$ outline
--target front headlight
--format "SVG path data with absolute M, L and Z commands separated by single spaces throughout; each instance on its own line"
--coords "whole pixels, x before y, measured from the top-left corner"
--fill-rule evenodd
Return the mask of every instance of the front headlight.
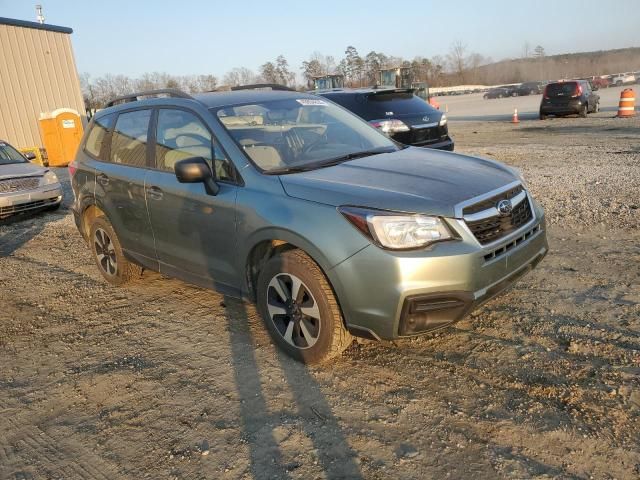
M 51 171 L 47 171 L 42 178 L 40 183 L 42 187 L 43 186 L 54 184 L 59 182 L 58 178 L 55 173 Z
M 453 239 L 454 237 L 449 229 L 441 218 L 417 214 L 399 214 L 375 210 L 348 206 L 339 208 L 340 212 L 357 228 L 381 247 L 394 250 L 403 250 L 423 248 L 434 243 Z
M 441 127 L 447 124 L 447 119 L 446 114 L 443 114 L 440 119 L 439 124 Z

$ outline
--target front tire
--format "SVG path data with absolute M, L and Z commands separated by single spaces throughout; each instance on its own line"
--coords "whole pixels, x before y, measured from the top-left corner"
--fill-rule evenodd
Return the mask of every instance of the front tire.
M 353 338 L 345 328 L 340 309 L 332 289 L 325 275 L 313 260 L 301 250 L 293 249 L 276 255 L 266 262 L 259 275 L 257 289 L 258 307 L 266 327 L 275 343 L 290 356 L 297 360 L 307 364 L 319 363 L 341 354 L 352 342 Z
M 121 246 L 116 234 L 108 220 L 104 217 L 97 217 L 92 221 L 90 231 L 90 244 L 94 259 L 100 272 L 107 282 L 117 286 L 125 284 L 140 275 L 142 270 L 141 267 L 131 263 L 124 257 Z

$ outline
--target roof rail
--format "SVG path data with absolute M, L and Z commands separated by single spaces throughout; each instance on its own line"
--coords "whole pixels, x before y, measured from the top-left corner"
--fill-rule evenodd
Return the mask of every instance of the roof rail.
M 262 84 L 253 84 L 243 85 L 231 87 L 232 91 L 242 90 L 263 89 L 270 88 L 271 90 L 290 91 L 296 91 L 296 90 L 286 86 L 285 85 L 269 83 L 264 83 Z
M 142 97 L 159 97 L 163 96 L 181 98 L 193 99 L 192 96 L 178 89 L 167 88 L 165 89 L 160 89 L 138 92 L 114 98 L 106 104 L 105 108 L 120 104 L 138 101 Z

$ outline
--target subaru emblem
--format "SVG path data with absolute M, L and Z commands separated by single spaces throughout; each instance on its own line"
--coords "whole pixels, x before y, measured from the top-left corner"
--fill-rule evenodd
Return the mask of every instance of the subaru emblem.
M 502 216 L 506 216 L 512 213 L 513 207 L 511 201 L 506 199 L 503 199 L 497 203 L 496 207 L 501 217 Z
M 429 121 L 429 117 L 428 116 L 424 116 L 422 119 L 422 121 L 427 122 Z

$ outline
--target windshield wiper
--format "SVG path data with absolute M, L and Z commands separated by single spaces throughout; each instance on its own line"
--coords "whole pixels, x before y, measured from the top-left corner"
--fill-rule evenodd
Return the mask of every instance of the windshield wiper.
M 295 173 L 314 170 L 332 166 L 351 160 L 384 153 L 390 153 L 397 150 L 391 150 L 387 147 L 350 153 L 345 155 L 303 165 L 297 165 L 275 169 L 263 172 L 267 174 L 272 175 Z
M 317 164 L 308 164 L 306 165 L 301 165 L 279 168 L 273 169 L 262 172 L 268 175 L 277 175 L 284 174 L 295 173 L 313 170 L 319 168 Z
M 363 151 L 350 153 L 345 155 L 323 161 L 319 164 L 319 168 L 331 166 L 351 160 L 384 153 L 390 153 L 397 150 L 391 150 L 387 147 L 383 147 L 382 149 L 378 148 L 378 149 L 367 150 Z

